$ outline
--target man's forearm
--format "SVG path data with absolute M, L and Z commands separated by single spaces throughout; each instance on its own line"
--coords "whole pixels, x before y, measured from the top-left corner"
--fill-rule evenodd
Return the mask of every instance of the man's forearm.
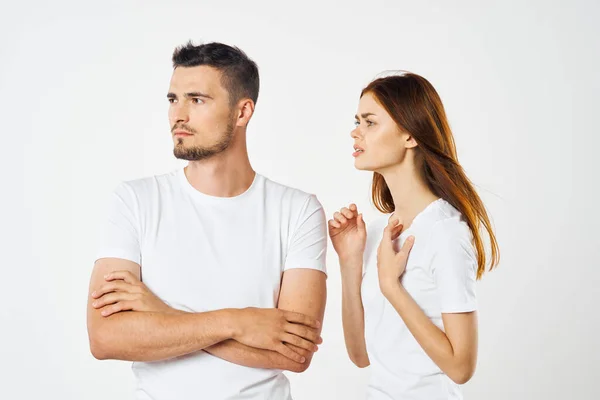
M 233 336 L 232 316 L 233 310 L 227 309 L 201 313 L 178 313 L 170 314 L 150 312 L 121 312 L 99 320 L 92 321 L 89 328 L 91 350 L 95 357 L 101 359 L 116 359 L 132 361 L 157 361 L 175 357 L 199 351 L 222 341 L 229 339 Z
M 274 351 L 260 349 L 247 346 L 232 339 L 217 343 L 204 349 L 207 353 L 225 360 L 236 364 L 254 368 L 277 369 L 286 370 L 294 372 L 302 372 L 306 370 L 309 364 L 311 354 L 309 351 L 287 344 L 291 349 L 305 357 L 306 361 L 303 363 L 298 363 Z

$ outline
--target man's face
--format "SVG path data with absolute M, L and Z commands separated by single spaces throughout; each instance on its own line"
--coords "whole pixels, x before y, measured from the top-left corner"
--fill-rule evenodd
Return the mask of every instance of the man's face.
M 210 66 L 197 66 L 195 67 L 177 67 L 173 72 L 167 97 L 170 103 L 169 112 L 169 120 L 174 142 L 174 157 L 191 161 L 206 159 L 227 149 L 233 136 L 234 120 L 229 101 L 229 94 L 221 84 L 221 72 Z

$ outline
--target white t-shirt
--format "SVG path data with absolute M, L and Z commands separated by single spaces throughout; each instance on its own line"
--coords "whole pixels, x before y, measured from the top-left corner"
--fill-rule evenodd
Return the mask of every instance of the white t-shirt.
M 368 226 L 367 244 L 364 256 L 365 266 L 361 291 L 365 318 L 365 338 L 371 366 L 371 377 L 367 391 L 368 400 L 462 400 L 460 387 L 444 374 L 419 345 L 395 309 L 382 294 L 379 286 L 377 266 L 377 250 L 389 218 L 387 214 Z M 443 330 L 442 313 L 470 312 L 477 309 L 475 290 L 477 262 L 471 240 L 472 236 L 467 224 L 461 218 L 461 213 L 442 198 L 432 203 L 416 217 L 410 227 L 400 235 L 395 244 L 398 250 L 407 237 L 413 235 L 415 239 L 401 283 L 435 325 Z
M 321 205 L 315 196 L 274 182 L 258 174 L 247 191 L 238 196 L 227 198 L 208 196 L 190 186 L 182 168 L 168 174 L 122 183 L 112 194 L 108 215 L 108 223 L 102 238 L 97 258 L 115 257 L 133 261 L 141 265 L 142 280 L 152 292 L 173 307 L 189 311 L 202 312 L 220 309 L 252 307 L 272 308 L 277 307 L 282 276 L 287 269 L 304 268 L 325 271 L 327 236 L 325 216 Z M 225 361 L 202 351 L 161 362 L 133 362 L 133 370 L 137 381 L 136 398 L 141 400 L 232 399 L 291 399 L 289 382 L 281 370 L 249 368 Z

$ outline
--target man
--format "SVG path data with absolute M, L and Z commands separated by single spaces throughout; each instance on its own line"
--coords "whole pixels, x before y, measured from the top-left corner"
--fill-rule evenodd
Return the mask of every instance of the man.
M 247 157 L 246 128 L 253 114 L 259 91 L 259 76 L 256 64 L 238 49 L 216 42 L 195 47 L 190 43 L 175 50 L 173 57 L 174 69 L 167 98 L 170 103 L 169 116 L 176 158 L 190 161 L 186 167 L 168 174 L 122 183 L 112 195 L 106 228 L 91 278 L 88 308 L 88 328 L 91 351 L 96 358 L 130 360 L 137 380 L 136 399 L 291 399 L 289 383 L 282 370 L 301 372 L 307 369 L 318 346 L 326 296 L 325 274 L 326 224 L 323 209 L 315 196 L 274 182 L 254 172 Z

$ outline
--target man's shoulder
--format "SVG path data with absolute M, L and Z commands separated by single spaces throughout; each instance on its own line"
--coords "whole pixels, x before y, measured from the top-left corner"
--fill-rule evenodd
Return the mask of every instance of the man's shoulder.
M 142 200 L 148 198 L 156 198 L 155 196 L 157 192 L 170 189 L 176 181 L 178 170 L 166 173 L 122 181 L 115 189 L 116 194 L 120 195 L 133 196 L 138 199 Z
M 300 202 L 307 202 L 313 199 L 317 200 L 315 195 L 298 188 L 283 184 L 261 175 L 263 177 L 265 184 L 265 189 L 267 196 L 281 197 L 290 200 Z

